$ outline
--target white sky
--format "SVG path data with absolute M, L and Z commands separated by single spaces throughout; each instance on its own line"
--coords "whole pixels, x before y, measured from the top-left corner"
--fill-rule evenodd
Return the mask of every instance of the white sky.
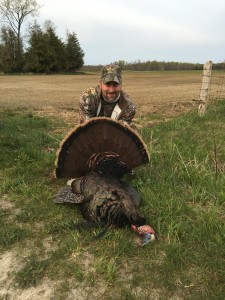
M 43 5 L 40 11 L 37 21 L 41 26 L 45 20 L 51 20 L 56 28 L 56 32 L 59 37 L 64 38 L 67 28 L 70 33 L 75 32 L 82 48 L 85 53 L 84 60 L 86 64 L 96 65 L 101 64 L 107 64 L 114 61 L 123 60 L 127 62 L 155 60 L 160 61 L 169 61 L 201 63 L 211 60 L 215 63 L 225 61 L 225 0 L 116 0 L 112 1 L 102 0 L 37 0 L 38 4 Z

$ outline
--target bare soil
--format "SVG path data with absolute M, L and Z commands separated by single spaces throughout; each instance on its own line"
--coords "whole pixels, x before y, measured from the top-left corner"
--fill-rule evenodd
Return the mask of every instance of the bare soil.
M 99 74 L 91 73 L 86 75 L 29 75 L 7 76 L 0 76 L 0 108 L 12 107 L 26 108 L 34 110 L 44 115 L 58 115 L 64 119 L 77 120 L 79 99 L 83 91 L 88 88 L 99 84 Z M 193 108 L 197 104 L 192 100 L 198 100 L 201 86 L 202 73 L 198 71 L 183 71 L 177 72 L 124 72 L 123 77 L 123 90 L 129 94 L 137 107 L 137 117 L 149 114 L 159 114 L 167 118 L 169 118 Z

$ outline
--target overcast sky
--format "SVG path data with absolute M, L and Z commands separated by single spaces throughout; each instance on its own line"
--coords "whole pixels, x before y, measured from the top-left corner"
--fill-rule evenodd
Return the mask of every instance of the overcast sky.
M 113 1 L 101 0 L 37 0 L 38 4 L 43 5 L 39 13 L 38 22 L 41 26 L 44 20 L 51 20 L 54 24 L 59 37 L 64 38 L 67 28 L 70 33 L 75 32 L 82 48 L 85 53 L 84 59 L 86 64 L 96 65 L 101 64 L 107 64 L 114 61 L 123 60 L 127 62 L 155 60 L 160 61 L 169 61 L 201 63 L 211 60 L 215 63 L 225 61 L 225 0 L 115 0 Z

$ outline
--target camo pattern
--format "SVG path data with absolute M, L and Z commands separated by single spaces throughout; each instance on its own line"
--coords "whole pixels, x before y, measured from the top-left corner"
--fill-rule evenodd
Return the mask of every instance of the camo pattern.
M 121 68 L 117 65 L 113 64 L 111 64 L 102 68 L 101 73 L 101 78 L 104 83 L 106 83 L 110 81 L 114 81 L 120 84 L 122 83 L 122 72 Z
M 120 92 L 120 97 L 117 102 L 110 103 L 106 101 L 102 98 L 100 85 L 99 85 L 94 88 L 90 88 L 83 92 L 82 97 L 81 95 L 79 106 L 80 104 L 79 117 L 79 124 L 92 118 L 97 116 L 98 107 L 100 102 L 102 103 L 101 109 L 98 115 L 100 117 L 111 117 L 113 110 L 117 103 L 120 107 L 121 111 L 117 119 L 126 123 L 131 124 L 132 120 L 134 117 L 136 112 L 136 108 L 130 98 L 128 94 L 123 91 Z

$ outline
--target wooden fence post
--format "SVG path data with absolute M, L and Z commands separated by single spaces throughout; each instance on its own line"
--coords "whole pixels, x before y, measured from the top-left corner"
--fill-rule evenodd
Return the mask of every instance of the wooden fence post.
M 203 73 L 201 90 L 200 94 L 200 98 L 199 102 L 200 102 L 198 109 L 198 113 L 201 117 L 202 116 L 204 115 L 206 110 L 206 106 L 208 102 L 210 89 L 211 80 L 212 68 L 212 61 L 209 61 L 204 64 Z

